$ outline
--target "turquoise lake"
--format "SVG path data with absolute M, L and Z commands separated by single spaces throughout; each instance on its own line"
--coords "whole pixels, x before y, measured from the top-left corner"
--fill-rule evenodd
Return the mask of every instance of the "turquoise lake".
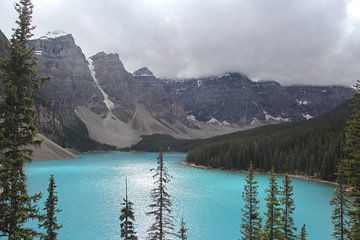
M 136 225 L 139 239 L 145 239 L 146 231 L 152 219 L 144 214 L 149 210 L 148 206 L 151 201 L 150 196 L 150 190 L 154 186 L 150 169 L 156 166 L 157 153 L 133 153 L 112 152 L 108 153 L 95 153 L 82 155 L 78 158 L 73 160 L 34 161 L 26 166 L 29 191 L 34 192 L 42 191 L 46 195 L 49 175 L 54 173 L 58 187 L 59 206 L 62 210 L 57 219 L 63 226 L 59 233 L 58 240 L 111 240 L 120 239 L 119 221 L 118 219 L 125 188 L 125 177 L 128 177 L 129 196 L 134 203 L 136 214 Z M 189 240 L 234 240 L 240 238 L 240 230 L 243 186 L 246 174 L 212 170 L 208 170 L 195 168 L 181 164 L 186 155 L 182 153 L 164 154 L 165 163 L 172 177 L 169 188 L 173 203 L 173 214 L 176 219 L 176 226 L 179 226 L 180 219 L 184 216 L 189 228 Z M 300 228 L 302 224 L 306 224 L 309 235 L 308 240 L 327 240 L 331 239 L 332 226 L 331 221 L 332 208 L 329 204 L 334 189 L 332 185 L 296 179 L 292 179 L 295 191 L 296 210 L 295 214 L 296 224 Z M 261 212 L 265 212 L 265 190 L 268 184 L 268 175 L 259 174 L 255 177 L 259 184 L 259 189 L 261 204 Z

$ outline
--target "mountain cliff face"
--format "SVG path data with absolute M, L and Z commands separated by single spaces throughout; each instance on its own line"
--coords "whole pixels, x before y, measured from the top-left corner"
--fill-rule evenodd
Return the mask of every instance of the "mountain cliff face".
M 90 104 L 99 108 L 105 108 L 105 106 L 101 101 L 102 96 L 91 76 L 89 68 L 89 64 L 79 46 L 76 45 L 73 37 L 69 34 L 58 32 L 52 32 L 39 39 L 31 40 L 28 45 L 33 48 L 38 61 L 38 74 L 42 77 L 50 77 L 49 81 L 45 82 L 35 94 L 36 109 L 37 109 L 36 123 L 41 132 L 54 141 L 65 147 L 68 143 L 69 138 L 73 138 L 70 132 L 75 131 L 79 134 L 86 137 L 87 133 L 86 127 L 76 115 L 76 110 L 78 107 Z
M 0 59 L 3 58 L 5 58 L 8 54 L 8 48 L 7 50 L 9 43 L 9 41 L 8 40 L 1 30 L 0 31 Z
M 39 76 L 51 77 L 35 95 L 37 114 L 36 120 L 38 128 L 49 138 L 63 146 L 81 146 L 83 141 L 94 145 L 91 139 L 114 146 L 125 147 L 134 144 L 140 140 L 142 135 L 165 134 L 181 139 L 204 138 L 268 124 L 312 118 L 330 110 L 352 97 L 352 88 L 336 86 L 325 87 L 303 86 L 281 86 L 278 82 L 272 81 L 253 82 L 245 75 L 238 73 L 228 73 L 217 76 L 193 79 L 179 80 L 157 78 L 148 68 L 144 67 L 131 74 L 125 68 L 118 55 L 101 52 L 87 59 L 71 35 L 59 31 L 49 33 L 43 37 L 29 41 L 29 45 L 34 48 L 38 63 Z M 0 56 L 5 52 L 1 32 L 0 33 Z
M 352 89 L 345 87 L 336 86 L 328 87 L 302 86 L 281 86 L 278 82 L 272 81 L 267 81 L 253 82 L 247 76 L 236 73 L 229 73 L 218 76 L 184 81 L 167 81 L 166 87 L 169 94 L 177 96 L 183 104 L 188 115 L 192 115 L 197 119 L 204 122 L 214 118 L 222 122 L 235 123 L 241 125 L 254 124 L 259 122 L 264 124 L 272 122 L 301 120 L 305 118 L 308 119 L 330 110 L 347 100 L 352 96 Z

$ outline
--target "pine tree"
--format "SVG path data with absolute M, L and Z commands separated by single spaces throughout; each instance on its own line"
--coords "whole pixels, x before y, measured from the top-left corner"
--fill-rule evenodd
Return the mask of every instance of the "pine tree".
M 332 216 L 332 222 L 334 226 L 334 231 L 332 235 L 333 235 L 334 239 L 341 240 L 345 240 L 349 239 L 349 223 L 347 217 L 347 215 L 349 211 L 350 202 L 348 198 L 348 195 L 346 191 L 346 186 L 343 182 L 341 177 L 339 175 L 338 180 L 338 184 L 335 191 L 332 199 L 330 202 L 331 205 L 335 206 Z
M 171 208 L 172 204 L 170 199 L 170 195 L 167 190 L 167 184 L 170 180 L 170 176 L 166 167 L 164 163 L 162 150 L 160 150 L 157 163 L 158 163 L 157 169 L 151 169 L 151 171 L 155 171 L 154 177 L 156 186 L 151 192 L 151 196 L 154 202 L 148 206 L 152 210 L 146 214 L 154 217 L 154 221 L 148 230 L 148 240 L 168 240 L 170 235 L 174 235 L 174 230 L 173 217 L 171 214 Z
M 178 230 L 178 235 L 179 239 L 183 240 L 187 240 L 188 239 L 187 234 L 188 229 L 186 228 L 186 224 L 183 218 L 182 218 L 179 231 Z
M 360 82 L 358 79 L 358 83 L 355 87 L 356 91 L 353 97 L 352 102 L 352 110 L 353 112 L 351 117 L 348 121 L 345 131 L 345 149 L 349 156 L 349 158 L 342 161 L 339 168 L 339 171 L 344 178 L 344 182 L 347 186 L 350 191 L 351 205 L 349 213 L 350 233 L 350 239 L 360 239 Z
M 266 190 L 268 194 L 266 198 L 266 201 L 267 211 L 265 214 L 267 218 L 265 224 L 265 228 L 264 232 L 265 232 L 266 239 L 272 240 L 279 239 L 283 239 L 282 229 L 281 216 L 281 212 L 279 196 L 280 192 L 277 185 L 276 176 L 274 169 L 271 170 L 269 188 Z
M 293 215 L 295 208 L 295 203 L 293 199 L 293 187 L 291 184 L 291 179 L 287 173 L 284 178 L 283 185 L 282 189 L 281 190 L 282 197 L 281 198 L 281 203 L 283 207 L 282 212 L 281 223 L 282 221 L 282 229 L 284 237 L 284 239 L 289 240 L 297 239 L 295 238 L 297 237 L 295 233 L 298 229 L 295 227 Z
M 137 240 L 136 232 L 135 232 L 133 223 L 135 220 L 134 212 L 133 207 L 133 203 L 129 200 L 128 196 L 127 183 L 127 178 L 126 180 L 125 197 L 123 200 L 123 204 L 122 202 L 123 207 L 121 210 L 120 220 L 121 236 L 124 240 Z
M 24 169 L 24 163 L 30 161 L 32 152 L 30 146 L 39 144 L 39 142 L 34 140 L 35 132 L 34 118 L 35 114 L 32 93 L 44 79 L 37 79 L 35 70 L 36 60 L 31 49 L 27 49 L 27 42 L 32 36 L 31 32 L 34 28 L 31 25 L 33 6 L 30 0 L 20 0 L 15 4 L 15 8 L 19 15 L 10 43 L 9 50 L 9 58 L 0 62 L 0 72 L 3 78 L 3 87 L 4 99 L 0 101 L 0 158 L 0 183 L 2 190 L 0 193 L 0 236 L 4 236 L 11 240 L 24 239 L 31 239 L 40 234 L 37 231 L 25 225 L 25 223 L 32 219 L 40 219 L 40 215 L 36 204 L 40 197 L 40 193 L 30 196 L 27 191 L 26 180 Z
M 258 186 L 254 176 L 254 170 L 251 162 L 250 164 L 246 181 L 246 185 L 244 185 L 244 191 L 242 195 L 243 200 L 245 204 L 242 210 L 242 217 L 241 232 L 243 240 L 258 240 L 261 234 L 261 217 L 258 212 L 259 208 L 258 191 Z
M 301 229 L 300 238 L 300 240 L 306 240 L 307 239 L 307 235 L 306 228 L 305 224 L 304 224 Z
M 48 189 L 48 197 L 46 201 L 44 209 L 46 213 L 43 222 L 38 226 L 44 228 L 46 232 L 41 238 L 44 240 L 56 240 L 57 238 L 57 232 L 62 226 L 57 221 L 56 213 L 62 212 L 61 211 L 61 210 L 57 208 L 58 203 L 58 199 L 56 191 L 56 186 L 55 179 L 53 175 L 50 176 L 50 177 Z

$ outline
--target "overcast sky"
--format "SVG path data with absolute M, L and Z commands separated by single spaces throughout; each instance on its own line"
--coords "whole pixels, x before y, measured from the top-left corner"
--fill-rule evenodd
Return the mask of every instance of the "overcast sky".
M 284 84 L 330 84 L 353 85 L 360 76 L 360 0 L 187 0 L 33 0 L 35 5 L 33 22 L 37 27 L 34 33 L 37 38 L 53 30 L 62 30 L 71 34 L 88 57 L 100 51 L 119 53 L 121 59 L 128 71 L 132 72 L 141 66 L 147 66 L 159 77 L 194 77 L 211 75 L 232 71 L 243 72 L 255 80 L 276 80 Z M 0 28 L 9 37 L 17 15 L 13 8 L 14 0 L 0 0 Z

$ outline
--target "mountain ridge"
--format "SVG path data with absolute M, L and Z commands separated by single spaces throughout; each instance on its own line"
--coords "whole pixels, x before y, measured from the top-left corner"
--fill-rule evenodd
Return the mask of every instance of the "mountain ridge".
M 118 54 L 101 52 L 87 59 L 71 34 L 51 32 L 41 38 L 31 40 L 28 46 L 33 47 L 38 61 L 39 76 L 50 76 L 52 80 L 44 84 L 35 95 L 37 110 L 37 126 L 47 137 L 63 146 L 67 146 L 71 136 L 64 134 L 66 129 L 77 131 L 76 135 L 102 143 L 118 147 L 128 147 L 140 141 L 143 135 L 167 134 L 180 139 L 190 139 L 205 138 L 269 124 L 300 120 L 317 116 L 332 109 L 350 98 L 353 92 L 351 88 L 336 86 L 284 86 L 274 81 L 265 81 L 255 82 L 242 73 L 228 73 L 204 78 L 188 79 L 163 79 L 156 77 L 146 66 L 132 73 L 127 71 Z M 109 101 L 113 106 L 109 110 Z

